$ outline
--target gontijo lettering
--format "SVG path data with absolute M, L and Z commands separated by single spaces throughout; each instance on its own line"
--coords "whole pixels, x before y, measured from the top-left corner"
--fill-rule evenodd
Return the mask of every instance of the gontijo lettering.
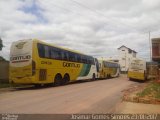
M 80 66 L 80 64 L 72 63 L 67 62 L 63 62 L 63 67 L 75 67 L 79 68 Z
M 20 62 L 26 60 L 24 61 L 31 59 L 31 55 L 20 55 L 22 56 L 18 56 L 10 57 L 10 61 L 15 62 L 15 61 L 19 61 Z

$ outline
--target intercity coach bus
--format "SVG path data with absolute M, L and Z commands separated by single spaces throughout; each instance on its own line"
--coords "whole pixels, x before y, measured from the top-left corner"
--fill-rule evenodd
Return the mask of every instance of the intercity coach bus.
M 75 51 L 63 48 L 50 44 L 41 41 L 36 39 L 33 39 L 29 40 L 20 40 L 12 43 L 10 53 L 10 83 L 21 84 L 32 84 L 37 85 L 52 84 L 52 83 L 57 86 L 58 85 L 62 85 L 74 80 L 95 79 L 98 77 L 98 63 L 97 59 L 96 59 L 91 56 L 86 55 Z
M 120 75 L 120 65 L 117 63 L 112 61 L 100 59 L 98 59 L 99 65 L 99 78 L 103 78 L 102 79 L 104 78 L 117 77 Z
M 128 78 L 131 79 L 141 80 L 154 79 L 157 77 L 158 73 L 158 63 L 154 62 L 145 62 L 147 61 L 140 59 L 136 58 L 132 60 L 129 66 L 128 73 Z

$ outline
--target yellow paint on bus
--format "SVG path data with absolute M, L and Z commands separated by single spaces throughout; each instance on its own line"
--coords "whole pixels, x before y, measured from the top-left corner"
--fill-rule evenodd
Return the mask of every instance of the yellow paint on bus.
M 99 61 L 99 74 L 100 78 L 106 78 L 115 77 L 119 76 L 120 72 L 120 68 L 118 63 L 114 62 L 101 59 L 97 60 Z
M 136 58 L 134 58 L 131 62 L 129 66 L 128 73 L 128 78 L 132 79 L 141 80 L 153 79 L 151 78 L 155 79 L 157 77 L 158 73 L 157 70 L 158 72 L 158 63 L 154 62 L 147 62 L 144 60 Z
M 86 55 L 75 51 L 63 48 L 50 44 L 41 41 L 36 39 L 32 39 L 34 40 L 22 40 L 14 42 L 13 43 L 11 47 L 10 58 L 10 81 L 11 83 L 22 84 L 47 84 L 49 83 L 64 84 L 71 81 L 78 80 L 90 79 L 94 79 L 98 77 L 96 64 L 95 59 L 91 56 Z

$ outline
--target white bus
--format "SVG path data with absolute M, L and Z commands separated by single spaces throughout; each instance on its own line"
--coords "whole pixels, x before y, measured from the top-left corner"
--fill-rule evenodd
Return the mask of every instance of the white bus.
M 128 78 L 130 79 L 145 80 L 153 78 L 154 79 L 157 77 L 158 73 L 158 63 L 154 62 L 147 62 L 144 60 L 135 58 L 135 59 L 132 60 L 129 66 L 128 73 Z

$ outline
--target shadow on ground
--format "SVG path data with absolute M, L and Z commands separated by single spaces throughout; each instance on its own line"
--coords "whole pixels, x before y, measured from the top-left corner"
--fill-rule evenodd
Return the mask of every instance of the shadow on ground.
M 25 90 L 36 90 L 43 89 L 52 88 L 57 87 L 55 88 L 59 87 L 66 86 L 74 84 L 84 84 L 89 82 L 93 82 L 105 80 L 112 80 L 112 78 L 107 78 L 109 79 L 99 79 L 92 81 L 94 80 L 80 80 L 71 82 L 65 85 L 55 86 L 52 84 L 48 84 L 40 86 L 31 85 L 27 85 L 20 87 L 12 87 L 14 88 L 9 91 Z

